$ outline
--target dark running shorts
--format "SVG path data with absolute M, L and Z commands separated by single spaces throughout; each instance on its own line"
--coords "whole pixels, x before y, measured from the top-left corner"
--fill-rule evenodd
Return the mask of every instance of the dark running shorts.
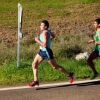
M 100 51 L 96 50 L 95 50 L 90 54 L 95 54 L 100 57 Z
M 40 51 L 37 53 L 44 59 L 49 60 L 54 58 L 53 55 L 53 53 L 51 49 L 47 48 L 46 51 L 42 51 L 40 48 Z

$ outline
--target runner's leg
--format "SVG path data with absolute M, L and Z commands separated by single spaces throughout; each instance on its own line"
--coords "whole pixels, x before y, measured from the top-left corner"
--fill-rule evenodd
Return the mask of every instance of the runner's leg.
M 65 69 L 61 66 L 56 63 L 55 59 L 51 59 L 49 60 L 48 61 L 48 62 L 53 68 L 58 70 L 66 74 L 67 74 L 68 78 L 69 76 L 70 82 L 71 83 L 73 83 L 74 79 L 73 75 L 75 74 L 71 73 L 70 73 Z
M 37 54 L 32 64 L 33 71 L 34 77 L 34 81 L 38 81 L 38 66 L 43 60 L 43 58 L 38 54 Z
M 91 53 L 91 54 L 88 59 L 87 62 L 90 67 L 95 75 L 96 74 L 98 73 L 95 68 L 93 61 L 95 59 L 99 56 L 94 53 Z
M 51 59 L 49 60 L 48 61 L 48 62 L 53 68 L 58 70 L 68 75 L 69 77 L 70 73 L 61 66 L 56 63 L 55 59 Z

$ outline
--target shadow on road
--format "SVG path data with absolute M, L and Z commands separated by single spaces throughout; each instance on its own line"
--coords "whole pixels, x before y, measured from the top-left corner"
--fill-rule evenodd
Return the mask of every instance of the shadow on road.
M 89 82 L 78 83 L 74 84 L 61 85 L 57 86 L 52 86 L 42 87 L 36 88 L 36 90 L 40 90 L 49 89 L 55 88 L 62 87 L 75 86 L 75 85 L 78 86 L 83 86 L 96 85 L 100 85 L 100 80 L 97 81 Z
M 99 81 L 89 82 L 78 84 L 76 85 L 79 86 L 83 86 L 96 85 L 100 85 L 100 79 Z

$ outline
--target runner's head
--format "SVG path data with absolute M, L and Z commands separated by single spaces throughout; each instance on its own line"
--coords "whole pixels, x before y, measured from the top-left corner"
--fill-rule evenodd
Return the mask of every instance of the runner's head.
M 45 29 L 46 31 L 49 27 L 49 22 L 47 20 L 43 20 L 41 23 L 41 27 L 40 25 L 41 30 Z
M 100 23 L 100 18 L 98 18 L 94 21 L 97 22 L 99 25 Z
M 94 22 L 94 27 L 96 28 L 100 28 L 100 18 L 97 18 Z

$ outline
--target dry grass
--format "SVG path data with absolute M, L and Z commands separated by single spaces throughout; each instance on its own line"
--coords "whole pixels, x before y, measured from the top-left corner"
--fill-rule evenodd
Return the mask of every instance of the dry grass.
M 84 4 L 78 0 L 67 1 L 63 0 L 59 2 L 53 3 L 51 3 L 56 1 L 54 0 L 50 1 L 50 2 L 46 1 L 42 5 L 42 0 L 40 6 L 40 1 L 27 1 L 25 2 L 22 0 L 20 2 L 22 5 L 24 10 L 23 15 L 23 23 L 22 27 L 23 37 L 21 40 L 21 55 L 22 59 L 32 59 L 36 53 L 38 49 L 38 45 L 34 42 L 34 37 L 40 33 L 39 28 L 40 21 L 44 19 L 49 20 L 50 24 L 50 29 L 55 33 L 56 37 L 56 39 L 52 41 L 52 48 L 56 57 L 68 57 L 64 55 L 68 55 L 70 51 L 72 56 L 77 53 L 80 52 L 84 52 L 86 51 L 91 52 L 91 51 L 93 48 L 93 44 L 92 44 L 88 46 L 86 42 L 88 42 L 86 41 L 92 37 L 90 37 L 94 32 L 92 24 L 95 18 L 99 17 L 100 15 L 99 10 L 100 12 L 100 3 L 89 3 L 89 1 L 90 0 L 86 0 Z M 0 51 L 1 49 L 0 55 L 2 55 L 0 59 L 1 59 L 1 62 L 11 58 L 10 60 L 15 59 L 16 59 L 17 49 L 17 0 L 15 1 L 8 0 L 8 2 L 2 1 L 0 5 L 1 12 L 0 13 L 0 39 Z M 90 1 L 90 2 L 94 2 L 92 1 Z M 74 54 L 72 53 L 73 51 L 74 53 Z M 29 2 L 31 3 L 26 3 Z M 9 54 L 8 52 L 9 50 Z

